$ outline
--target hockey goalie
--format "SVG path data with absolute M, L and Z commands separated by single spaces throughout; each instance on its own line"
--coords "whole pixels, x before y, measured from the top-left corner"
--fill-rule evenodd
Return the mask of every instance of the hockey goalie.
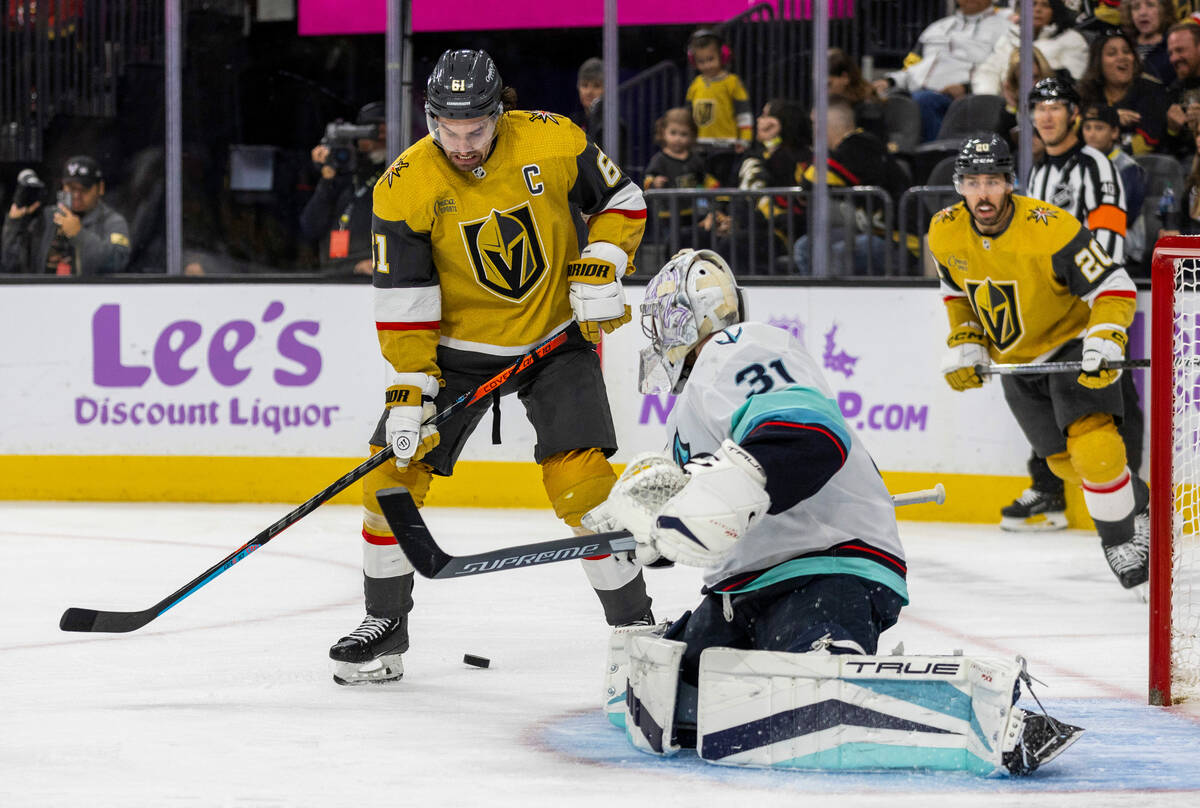
M 876 656 L 879 634 L 895 623 L 908 598 L 905 557 L 890 496 L 863 442 L 845 421 L 813 357 L 784 330 L 746 320 L 742 297 L 728 264 L 716 252 L 683 250 L 649 282 L 641 309 L 643 329 L 651 343 L 641 353 L 640 384 L 643 393 L 671 392 L 678 396 L 667 425 L 671 455 L 643 455 L 631 461 L 607 500 L 584 517 L 584 526 L 597 530 L 629 529 L 637 541 L 636 559 L 646 565 L 661 559 L 706 568 L 702 603 L 666 626 L 617 629 L 612 636 L 606 687 L 607 712 L 639 750 L 660 756 L 693 746 L 704 760 L 721 765 L 825 769 L 942 769 L 1025 775 L 1060 754 L 1083 730 L 1015 706 L 1022 682 L 1029 683 L 1023 662 L 948 656 Z

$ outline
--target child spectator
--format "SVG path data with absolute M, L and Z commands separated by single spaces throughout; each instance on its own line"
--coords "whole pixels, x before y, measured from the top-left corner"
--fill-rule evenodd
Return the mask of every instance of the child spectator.
M 685 107 L 671 108 L 656 122 L 654 140 L 661 150 L 652 156 L 646 168 L 644 185 L 646 189 L 669 188 L 695 188 L 704 185 L 705 172 L 703 160 L 694 151 L 698 131 L 690 110 Z
M 604 65 L 601 59 L 593 57 L 582 62 L 577 74 L 577 90 L 583 113 L 574 117 L 576 123 L 592 141 L 607 149 L 603 136 L 604 120 L 603 98 L 605 89 L 604 78 Z M 618 143 L 617 154 L 608 155 L 619 163 L 629 154 L 628 132 L 623 120 L 618 120 Z
M 1093 42 L 1087 69 L 1079 85 L 1081 99 L 1085 105 L 1098 105 L 1114 107 L 1119 117 L 1122 148 L 1134 155 L 1155 152 L 1164 140 L 1167 125 L 1166 112 L 1168 105 L 1166 88 L 1156 79 L 1142 73 L 1142 64 L 1132 39 L 1121 29 L 1109 29 Z
M 1088 45 L 1083 36 L 1072 27 L 1075 15 L 1062 0 L 1033 0 L 1033 25 L 1035 43 L 1053 70 L 1066 70 L 1072 80 L 1078 80 L 1082 75 L 1088 62 Z M 1014 10 L 1011 24 L 1005 34 L 997 39 L 990 55 L 972 73 L 972 91 L 977 94 L 1000 95 L 1003 91 L 1002 82 L 1011 54 L 1017 51 L 1020 40 L 1019 16 Z
M 1146 72 L 1158 79 L 1165 85 L 1169 85 L 1176 77 L 1167 52 L 1167 31 L 1176 19 L 1174 0 L 1123 0 L 1120 9 L 1121 27 L 1136 42 L 1136 50 Z
M 697 133 L 697 128 L 689 108 L 680 107 L 669 110 L 656 121 L 654 142 L 660 146 L 660 150 L 651 157 L 645 172 L 644 185 L 646 189 L 716 187 L 717 181 L 707 173 L 704 161 L 694 150 Z M 678 220 L 680 228 L 692 226 L 693 201 L 703 208 L 708 206 L 701 200 L 683 199 L 678 206 Z M 668 226 L 672 213 L 670 206 L 665 204 L 655 204 L 648 199 L 649 207 L 658 209 L 658 221 Z
M 748 96 L 740 78 L 727 70 L 733 55 L 722 38 L 712 30 L 700 29 L 693 33 L 688 42 L 688 59 L 699 73 L 688 88 L 686 98 L 698 129 L 697 141 L 708 163 L 708 170 L 724 185 L 732 184 L 734 159 L 752 142 L 753 117 Z
M 1141 215 L 1146 193 L 1146 171 L 1126 152 L 1120 148 L 1121 127 L 1118 110 L 1111 106 L 1093 103 L 1085 105 L 1081 130 L 1084 142 L 1107 156 L 1121 177 L 1125 190 L 1127 224 L 1125 246 L 1126 268 L 1130 275 L 1137 277 L 1143 260 L 1145 244 L 1144 225 Z
M 886 142 L 890 139 L 884 116 L 884 103 L 873 85 L 864 79 L 856 63 L 846 52 L 839 48 L 830 48 L 828 55 L 828 86 L 830 95 L 837 95 L 848 99 L 853 107 L 856 126 Z

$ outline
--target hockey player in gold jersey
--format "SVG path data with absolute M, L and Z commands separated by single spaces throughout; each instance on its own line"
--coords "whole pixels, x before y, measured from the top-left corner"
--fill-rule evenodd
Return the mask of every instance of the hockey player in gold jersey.
M 1013 160 L 1005 142 L 994 136 L 967 139 L 956 161 L 954 183 L 965 200 L 934 215 L 929 232 L 929 247 L 938 264 L 941 291 L 950 320 L 949 352 L 943 370 L 950 386 L 959 391 L 983 386 L 977 367 L 992 361 L 1010 363 L 1081 360 L 1082 371 L 1076 378 L 1065 374 L 1003 375 L 1002 384 L 1007 403 L 1038 455 L 1045 458 L 1054 474 L 1071 484 L 1081 485 L 1085 504 L 1098 529 L 1107 562 L 1124 587 L 1141 589 L 1148 576 L 1148 491 L 1144 482 L 1130 472 L 1117 424 L 1123 413 L 1122 394 L 1116 382 L 1122 372 L 1106 365 L 1124 358 L 1128 329 L 1136 309 L 1136 287 L 1124 269 L 1107 254 L 1079 221 L 1055 205 L 1013 194 Z
M 479 408 L 432 429 L 422 421 L 549 337 L 564 331 L 568 341 L 520 378 L 516 391 L 537 434 L 534 459 L 542 466 L 544 487 L 557 515 L 578 530 L 582 515 L 605 499 L 616 477 L 606 459 L 617 447 L 595 345 L 602 335 L 631 319 L 621 285 L 643 233 L 646 208 L 639 188 L 570 121 L 557 115 L 512 109 L 516 95 L 502 85 L 496 66 L 483 51 L 459 50 L 443 53 L 428 80 L 426 110 L 430 133 L 396 159 L 374 188 L 375 323 L 382 352 L 395 374 L 383 402 L 386 408 L 371 442 L 373 452 L 391 444 L 397 460 L 379 467 L 364 480 L 364 582 L 367 615 L 360 626 L 331 648 L 340 684 L 394 680 L 402 676 L 401 654 L 408 649 L 407 615 L 412 606 L 413 569 L 397 545 L 374 495 L 378 489 L 403 484 L 421 506 L 434 475 L 449 476 L 464 444 L 484 414 Z M 653 620 L 640 568 L 606 557 L 582 562 L 611 626 Z

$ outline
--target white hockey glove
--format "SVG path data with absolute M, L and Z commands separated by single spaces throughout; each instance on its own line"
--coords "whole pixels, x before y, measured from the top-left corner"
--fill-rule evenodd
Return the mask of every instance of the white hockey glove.
M 689 478 L 670 458 L 658 453 L 645 453 L 632 458 L 614 485 L 606 501 L 584 515 L 581 522 L 584 527 L 595 532 L 603 532 L 623 529 L 630 531 L 638 542 L 636 559 L 647 566 L 657 560 L 660 556 L 649 541 L 654 519 L 667 501 L 687 484 Z
M 1106 369 L 1109 363 L 1124 360 L 1127 337 L 1125 329 L 1117 325 L 1106 323 L 1089 327 L 1084 340 L 1082 349 L 1081 372 L 1077 379 L 1080 385 L 1093 389 L 1100 389 L 1116 382 L 1122 373 L 1122 369 Z
M 411 461 L 418 460 L 440 442 L 440 436 L 436 426 L 426 426 L 423 422 L 437 413 L 433 401 L 441 387 L 437 378 L 424 373 L 398 373 L 386 392 L 386 404 L 388 411 L 385 427 L 386 440 L 393 449 L 397 468 L 405 469 Z
M 771 505 L 765 489 L 766 479 L 764 470 L 751 454 L 727 438 L 714 455 L 698 457 L 686 465 L 691 477 L 685 486 L 662 507 L 650 535 L 650 542 L 664 558 L 692 566 L 709 567 L 718 564 Z
M 941 369 L 949 385 L 956 391 L 962 391 L 983 386 L 983 380 L 976 369 L 977 365 L 990 365 L 990 359 L 987 348 L 987 338 L 979 324 L 968 322 L 959 325 L 953 329 L 947 340 L 949 350 L 943 361 Z
M 607 242 L 597 241 L 585 246 L 579 258 L 569 262 L 566 267 L 571 308 L 584 336 L 592 342 L 599 342 L 602 331 L 610 332 L 631 319 L 631 309 L 626 303 L 620 278 L 626 274 L 629 256 L 617 245 Z

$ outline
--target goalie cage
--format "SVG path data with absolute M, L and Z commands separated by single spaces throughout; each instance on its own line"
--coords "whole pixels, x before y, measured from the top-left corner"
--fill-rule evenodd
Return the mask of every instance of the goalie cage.
M 1155 246 L 1152 268 L 1150 448 L 1151 478 L 1151 539 L 1149 639 L 1149 702 L 1155 704 L 1200 703 L 1200 357 L 1200 236 L 1174 236 L 1161 238 Z

